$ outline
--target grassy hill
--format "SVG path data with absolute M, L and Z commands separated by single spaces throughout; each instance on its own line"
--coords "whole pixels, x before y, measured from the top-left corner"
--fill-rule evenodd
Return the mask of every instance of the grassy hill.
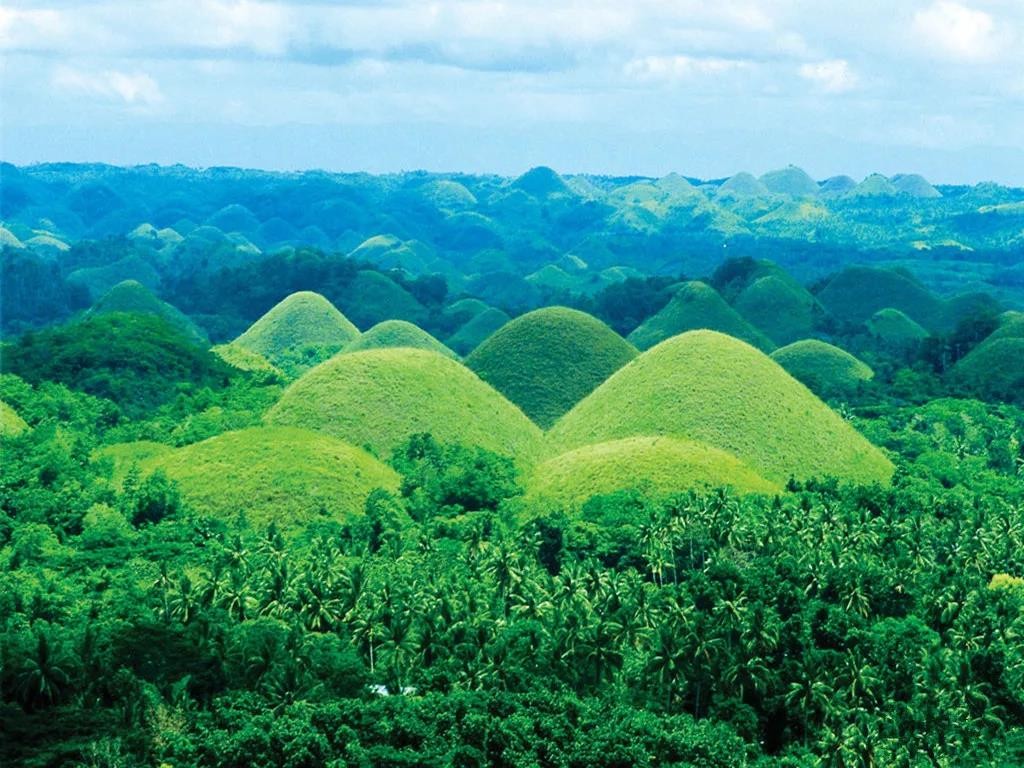
M 175 450 L 171 445 L 145 440 L 123 443 L 118 443 L 101 447 L 93 453 L 93 459 L 98 460 L 108 459 L 113 463 L 113 478 L 116 484 L 120 485 L 129 471 L 134 467 L 140 468 L 143 463 L 158 456 L 162 456 Z
M 901 311 L 893 308 L 887 307 L 876 312 L 866 323 L 868 330 L 871 335 L 885 344 L 896 347 L 901 347 L 915 344 L 929 336 L 928 331 Z
M 388 320 L 374 326 L 346 345 L 342 351 L 346 353 L 372 349 L 391 348 L 413 348 L 433 351 L 452 358 L 458 357 L 455 353 L 427 332 L 412 324 L 401 320 Z
M 210 351 L 230 366 L 239 370 L 248 372 L 272 375 L 287 379 L 286 374 L 261 355 L 237 344 L 231 343 L 212 346 Z
M 646 352 L 611 377 L 555 424 L 548 436 L 550 451 L 562 451 L 625 437 L 664 435 L 699 441 L 731 453 L 768 480 L 781 484 L 791 476 L 802 478 L 826 474 L 857 481 L 888 481 L 893 467 L 884 455 L 769 357 L 741 341 L 717 332 L 697 331 L 677 336 Z
M 583 312 L 562 307 L 548 307 L 522 316 L 508 323 L 483 342 L 466 360 L 467 366 L 519 407 L 542 428 L 547 428 L 609 376 L 636 356 L 637 350 L 602 322 Z
M 756 280 L 743 290 L 732 305 L 741 316 L 777 344 L 785 344 L 809 336 L 815 327 L 817 317 L 822 311 L 815 297 L 802 287 L 775 275 L 767 275 Z
M 781 365 L 785 370 L 819 396 L 827 399 L 853 396 L 865 383 L 873 378 L 874 373 L 870 367 L 846 351 L 825 342 L 814 339 L 805 339 L 790 344 L 773 352 L 770 357 Z
M 363 451 L 328 435 L 289 427 L 256 427 L 225 433 L 201 442 L 155 455 L 139 463 L 144 473 L 160 470 L 177 483 L 183 498 L 188 505 L 200 511 L 227 519 L 243 512 L 252 524 L 259 526 L 274 522 L 283 529 L 293 528 L 317 520 L 333 519 L 340 520 L 362 512 L 367 495 L 377 487 L 397 491 L 399 480 L 393 470 Z
M 520 190 L 538 199 L 559 195 L 573 195 L 574 193 L 558 173 L 549 167 L 539 166 L 529 170 L 510 183 L 511 188 Z
M 539 465 L 527 481 L 527 496 L 549 500 L 562 505 L 579 505 L 596 495 L 631 489 L 640 489 L 657 494 L 668 494 L 693 489 L 728 486 L 739 492 L 773 492 L 779 490 L 778 486 L 767 481 L 731 454 L 701 443 L 662 436 L 625 438 L 583 447 L 564 453 Z
M 770 190 L 759 180 L 747 172 L 740 172 L 729 178 L 718 188 L 717 196 L 721 198 L 733 198 L 766 197 L 771 195 Z
M 0 400 L 0 438 L 15 437 L 23 433 L 29 429 L 28 425 L 15 410 L 11 406 Z
M 941 193 L 922 176 L 918 174 L 901 174 L 892 178 L 891 182 L 898 193 L 910 196 L 916 198 L 937 198 L 942 197 Z
M 1004 313 L 1000 317 L 1000 324 L 986 340 L 986 341 L 1004 338 L 1024 338 L 1024 312 L 1014 311 L 1009 311 Z
M 442 442 L 455 442 L 482 447 L 529 463 L 539 452 L 541 432 L 522 412 L 463 365 L 437 353 L 414 349 L 378 349 L 339 355 L 311 371 L 289 386 L 267 416 L 268 423 L 298 426 L 325 432 L 355 445 L 368 446 L 376 455 L 385 456 L 412 434 L 427 432 Z
M 785 168 L 766 173 L 760 177 L 760 182 L 772 193 L 797 197 L 806 196 L 815 196 L 819 194 L 819 185 L 802 169 L 792 165 Z
M 699 281 L 692 281 L 683 284 L 664 308 L 641 325 L 629 335 L 629 341 L 641 350 L 650 348 L 664 340 L 689 330 L 706 329 L 718 331 L 746 341 L 763 350 L 769 351 L 775 347 L 770 340 L 739 315 L 711 286 Z
M 421 303 L 410 293 L 385 275 L 374 271 L 365 270 L 357 273 L 339 301 L 339 305 L 348 317 L 361 328 L 369 328 L 387 319 L 398 319 L 421 325 L 425 322 L 427 313 Z
M 147 261 L 136 255 L 131 255 L 110 264 L 102 266 L 76 269 L 68 275 L 68 282 L 84 286 L 92 300 L 97 300 L 114 287 L 124 281 L 135 281 L 151 289 L 159 286 L 161 280 L 159 274 Z
M 330 356 L 359 335 L 359 329 L 320 294 L 304 291 L 292 294 L 277 304 L 235 340 L 231 344 L 260 355 L 289 375 L 297 375 Z
M 988 338 L 954 365 L 949 374 L 951 381 L 969 392 L 985 398 L 995 398 L 1024 403 L 1024 337 L 1005 336 L 997 338 Z
M 898 194 L 896 187 L 884 176 L 876 173 L 869 176 L 846 193 L 844 197 L 851 198 L 871 198 L 892 197 Z
M 472 317 L 453 334 L 447 341 L 448 346 L 457 353 L 464 356 L 469 355 L 477 346 L 511 320 L 508 315 L 500 310 L 489 307 Z
M 208 342 L 206 335 L 190 318 L 174 307 L 158 298 L 145 286 L 134 280 L 125 280 L 115 285 L 90 308 L 87 316 L 99 316 L 112 313 L 126 313 L 152 315 L 159 318 L 186 337 L 197 343 L 204 344 Z
M 906 274 L 892 270 L 854 265 L 843 270 L 833 277 L 817 295 L 819 302 L 838 320 L 853 324 L 864 324 L 879 310 L 890 308 L 897 309 L 931 332 L 943 328 L 946 322 L 944 303 L 925 287 Z

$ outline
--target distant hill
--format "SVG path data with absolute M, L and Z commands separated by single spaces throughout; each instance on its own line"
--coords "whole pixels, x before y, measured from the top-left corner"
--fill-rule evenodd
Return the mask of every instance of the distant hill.
M 893 177 L 891 181 L 895 190 L 900 194 L 904 194 L 916 198 L 937 198 L 942 197 L 941 193 L 922 176 L 918 174 L 902 174 Z
M 413 348 L 433 351 L 452 358 L 458 357 L 454 352 L 428 333 L 417 326 L 402 320 L 386 320 L 374 326 L 350 342 L 343 348 L 343 352 L 348 353 L 371 349 L 394 348 Z
M 818 300 L 836 318 L 847 323 L 864 324 L 879 310 L 890 308 L 897 309 L 930 331 L 936 331 L 946 327 L 945 307 L 942 301 L 917 281 L 903 273 L 874 267 L 852 266 L 844 269 L 831 279 L 817 295 Z
M 772 193 L 797 197 L 806 196 L 815 196 L 819 194 L 819 185 L 802 169 L 791 165 L 786 168 L 766 173 L 760 177 L 760 182 Z
M 777 344 L 786 344 L 799 339 L 808 337 L 814 330 L 818 319 L 823 315 L 823 311 L 814 296 L 803 287 L 778 275 L 770 274 L 753 281 L 737 297 L 733 306 L 747 321 Z
M 570 195 L 574 194 L 561 176 L 549 167 L 540 166 L 531 169 L 511 182 L 511 187 L 522 191 L 536 198 L 541 199 L 556 195 Z
M 846 351 L 820 340 L 805 339 L 790 344 L 773 352 L 770 357 L 781 365 L 785 370 L 819 396 L 826 399 L 852 397 L 875 375 L 870 367 Z
M 840 417 L 766 355 L 740 341 L 717 332 L 697 331 L 677 336 L 648 351 L 617 372 L 555 424 L 547 436 L 551 451 L 561 451 L 627 437 L 664 435 L 698 441 L 730 453 L 770 482 L 783 483 L 790 477 L 802 478 L 829 475 L 856 481 L 888 481 L 893 469 L 889 460 Z
M 1004 336 L 985 340 L 955 364 L 949 374 L 951 381 L 968 392 L 980 397 L 1001 399 L 1024 404 L 1024 336 Z
M 747 172 L 740 172 L 729 178 L 718 188 L 717 196 L 724 198 L 770 197 L 771 192 L 765 184 Z
M 586 313 L 561 307 L 548 307 L 522 316 L 506 324 L 476 348 L 466 361 L 467 366 L 519 407 L 542 428 L 547 428 L 609 376 L 636 356 L 636 349 L 603 323 Z
M 929 336 L 929 332 L 925 328 L 898 309 L 888 307 L 875 312 L 868 320 L 866 324 L 870 334 L 877 339 L 888 345 L 899 347 L 915 344 Z
M 208 341 L 205 333 L 187 316 L 174 307 L 158 298 L 145 286 L 134 280 L 125 280 L 115 285 L 92 306 L 88 312 L 88 316 L 100 316 L 106 314 L 119 312 L 151 315 L 157 317 L 196 343 L 205 345 Z
M 472 317 L 447 340 L 447 345 L 460 355 L 467 356 L 481 343 L 506 324 L 510 319 L 507 314 L 497 309 L 490 307 Z
M 404 320 L 419 326 L 425 322 L 427 313 L 422 304 L 404 288 L 383 274 L 373 271 L 363 270 L 358 272 L 339 301 L 339 306 L 356 325 L 363 328 L 369 328 L 385 320 L 392 319 Z

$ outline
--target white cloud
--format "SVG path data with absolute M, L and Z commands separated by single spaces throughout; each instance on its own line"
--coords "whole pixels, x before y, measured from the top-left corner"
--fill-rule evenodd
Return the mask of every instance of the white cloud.
M 0 49 L 20 47 L 31 47 L 41 41 L 48 41 L 52 44 L 61 41 L 67 30 L 66 18 L 59 12 L 54 10 L 28 10 L 0 7 Z
M 60 67 L 53 73 L 52 82 L 55 87 L 66 91 L 94 96 L 111 100 L 120 100 L 129 105 L 149 106 L 162 102 L 164 97 L 156 80 L 147 74 L 139 72 L 131 74 L 117 71 L 86 72 L 68 67 Z
M 854 90 L 859 84 L 859 77 L 852 69 L 847 61 L 842 59 L 838 59 L 809 63 L 805 63 L 799 67 L 799 76 L 815 84 L 826 93 L 838 94 Z
M 994 18 L 987 12 L 971 8 L 951 0 L 938 0 L 929 7 L 919 11 L 913 16 L 912 31 L 922 44 L 937 55 L 963 61 L 985 61 L 996 57 L 1000 52 L 1004 41 L 999 32 Z
M 714 58 L 697 58 L 684 55 L 673 55 L 669 56 L 649 56 L 630 60 L 623 69 L 627 77 L 642 81 L 659 80 L 678 80 L 701 76 L 717 75 L 747 67 L 749 62 L 734 59 Z

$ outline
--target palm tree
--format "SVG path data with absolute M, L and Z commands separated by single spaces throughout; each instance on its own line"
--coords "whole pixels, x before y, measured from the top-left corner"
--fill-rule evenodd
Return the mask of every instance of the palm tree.
M 59 651 L 53 649 L 45 632 L 38 632 L 34 652 L 24 660 L 16 677 L 16 690 L 23 707 L 30 712 L 42 707 L 53 705 L 61 699 L 70 685 L 70 676 L 65 666 L 66 662 Z

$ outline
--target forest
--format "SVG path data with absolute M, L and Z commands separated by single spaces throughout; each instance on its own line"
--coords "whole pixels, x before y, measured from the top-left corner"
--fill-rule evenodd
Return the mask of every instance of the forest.
M 57 164 L 0 168 L 0 310 L 0 764 L 30 767 L 436 766 L 757 768 L 1024 765 L 1024 189 L 933 186 L 919 176 L 813 181 L 798 169 L 720 179 L 563 176 L 543 167 L 514 178 L 416 173 L 385 176 Z

